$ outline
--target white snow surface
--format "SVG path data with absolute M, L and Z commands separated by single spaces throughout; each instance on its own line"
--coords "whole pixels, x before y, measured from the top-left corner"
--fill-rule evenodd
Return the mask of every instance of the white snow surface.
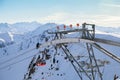
M 39 54 L 39 49 L 36 49 L 35 47 L 37 42 L 41 42 L 41 43 L 45 42 L 44 39 L 40 40 L 42 38 L 40 38 L 43 34 L 43 33 L 48 37 L 49 35 L 51 40 L 52 36 L 45 33 L 44 31 L 48 30 L 55 31 L 56 29 L 57 24 L 53 23 L 41 24 L 34 22 L 31 23 L 17 23 L 12 25 L 5 23 L 6 24 L 1 23 L 0 26 L 3 26 L 1 27 L 0 28 L 0 40 L 4 42 L 16 42 L 12 44 L 1 48 L 0 49 L 0 80 L 23 80 L 24 76 L 27 72 L 27 69 L 32 58 L 35 54 Z M 54 70 L 49 70 L 50 66 L 52 63 L 52 59 L 54 55 L 54 50 L 55 49 L 51 48 L 50 53 L 52 56 L 52 58 L 51 59 L 46 61 L 47 64 L 45 66 L 37 67 L 37 69 L 35 73 L 33 75 L 32 80 L 80 80 L 78 76 L 73 67 L 69 61 L 64 59 L 65 55 L 62 50 L 58 50 L 59 55 L 56 55 L 56 59 L 60 62 L 57 64 L 52 65 L 55 67 L 59 67 L 59 70 L 57 71 L 53 69 Z M 99 51 L 96 49 L 94 49 L 96 58 L 109 61 L 110 63 L 106 65 L 102 68 L 103 74 L 103 80 L 113 80 L 113 78 L 115 74 L 119 76 L 120 79 L 120 63 L 117 62 L 112 59 Z M 106 28 L 97 26 L 96 29 L 96 36 L 94 37 L 111 40 L 115 41 L 120 42 L 120 28 L 117 28 L 117 29 L 113 27 L 111 28 Z M 86 47 L 84 43 L 72 43 L 68 45 L 68 49 L 69 49 L 71 53 L 75 53 L 73 54 L 74 56 L 81 55 L 86 56 L 87 52 Z M 120 47 L 112 46 L 103 44 L 99 44 L 102 46 L 109 51 L 110 51 L 118 56 L 120 56 Z M 80 34 L 73 33 L 75 34 L 70 34 L 69 37 L 75 37 L 79 35 Z M 58 26 L 62 27 L 61 28 L 63 31 L 63 24 Z M 88 80 L 88 79 L 84 77 L 84 80 Z M 41 73 L 44 72 L 44 73 L 42 76 Z

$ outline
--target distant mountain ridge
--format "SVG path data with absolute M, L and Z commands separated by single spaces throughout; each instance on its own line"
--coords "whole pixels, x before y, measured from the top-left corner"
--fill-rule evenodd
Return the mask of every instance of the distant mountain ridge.
M 12 24 L 4 23 L 0 23 L 0 33 L 12 32 L 13 33 L 24 34 L 25 33 L 33 30 L 40 26 L 41 26 L 41 24 L 37 22 L 20 22 Z
M 39 23 L 34 21 L 35 22 L 20 22 L 12 24 L 4 23 L 0 23 L 0 39 L 5 41 L 6 43 L 17 42 L 17 43 L 22 41 L 24 37 L 24 39 L 25 39 L 29 37 L 30 38 L 31 36 L 35 36 L 37 35 L 42 34 L 42 32 L 48 29 L 54 30 L 57 29 L 56 26 L 61 26 L 59 28 L 61 29 L 59 30 L 64 30 L 64 24 L 59 24 L 59 25 L 54 23 L 50 23 L 42 24 Z M 107 27 L 97 26 L 95 27 L 97 32 L 97 30 L 100 31 L 102 32 L 100 33 L 112 33 L 113 35 L 116 34 L 120 34 L 120 27 Z M 8 39 L 7 39 L 2 36 L 6 35 L 4 36 L 8 35 L 6 36 L 10 38 Z M 67 25 L 68 30 L 69 29 L 69 25 Z M 72 27 L 75 28 L 75 27 L 76 26 Z M 12 38 L 11 36 L 12 34 Z
M 56 27 L 54 26 L 55 24 L 54 23 L 50 23 L 42 24 L 38 22 L 34 21 L 35 22 L 18 22 L 13 24 L 5 23 L 0 23 L 0 33 L 13 32 L 11 33 L 19 34 L 23 34 L 28 32 L 31 31 L 35 30 L 36 28 L 40 28 L 39 27 L 44 25 L 45 27 L 46 25 L 50 27 Z M 120 27 L 110 27 L 96 26 L 96 30 L 99 30 L 104 32 L 111 33 L 111 32 L 114 33 L 120 33 Z M 63 24 L 59 25 L 61 26 L 65 25 Z

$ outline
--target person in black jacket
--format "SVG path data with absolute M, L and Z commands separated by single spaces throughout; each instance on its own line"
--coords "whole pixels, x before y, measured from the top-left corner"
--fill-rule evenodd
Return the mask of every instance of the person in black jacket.
M 114 80 L 117 80 L 118 78 L 118 77 L 115 73 L 114 78 Z
M 38 49 L 40 47 L 40 43 L 38 42 L 36 45 L 36 49 Z

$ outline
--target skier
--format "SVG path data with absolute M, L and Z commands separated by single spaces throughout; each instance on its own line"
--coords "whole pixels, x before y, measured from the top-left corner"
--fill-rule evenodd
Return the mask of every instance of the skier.
M 46 43 L 48 40 L 47 36 L 45 39 Z
M 38 42 L 36 45 L 36 49 L 38 49 L 40 47 L 40 43 Z
M 117 75 L 115 73 L 114 78 L 114 80 L 119 80 Z

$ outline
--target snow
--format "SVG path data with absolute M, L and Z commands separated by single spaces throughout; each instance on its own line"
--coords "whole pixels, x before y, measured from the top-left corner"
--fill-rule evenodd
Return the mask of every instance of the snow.
M 5 43 L 5 40 L 0 38 L 0 42 L 3 43 Z
M 10 24 L 4 23 L 6 24 L 0 24 L 1 27 L 1 25 L 3 26 L 1 30 L 0 28 L 0 41 L 4 43 L 9 42 L 14 42 L 13 44 L 0 48 L 0 80 L 23 80 L 25 72 L 26 74 L 28 69 L 28 67 L 33 56 L 36 55 L 38 56 L 40 53 L 38 52 L 42 50 L 45 48 L 37 49 L 35 47 L 37 42 L 45 43 L 45 37 L 49 38 L 49 41 L 53 39 L 53 35 L 48 34 L 47 35 L 46 30 L 54 31 L 58 30 L 56 28 L 56 26 L 60 26 L 60 30 L 64 30 L 63 26 L 65 25 L 61 24 L 59 25 L 54 23 L 40 24 L 36 22 L 27 23 L 21 22 L 23 23 Z M 51 46 L 46 48 L 50 49 L 49 53 L 51 56 L 50 60 L 47 60 L 46 63 L 48 63 L 44 66 L 36 67 L 37 70 L 36 71 L 33 75 L 33 76 L 32 80 L 79 80 L 79 78 L 73 67 L 68 59 L 65 60 L 64 57 L 67 57 L 61 49 L 58 50 L 58 54 L 56 54 L 55 58 L 60 62 L 58 63 L 53 64 L 53 61 L 55 50 L 53 46 Z M 107 56 L 96 49 L 94 47 L 96 58 L 109 61 L 110 63 L 105 65 L 101 70 L 104 72 L 103 75 L 104 80 L 113 80 L 113 78 L 115 74 L 119 76 L 120 74 L 119 68 L 120 70 L 120 64 L 115 61 Z M 120 42 L 120 29 L 112 27 L 113 28 L 106 28 L 97 26 L 96 29 L 96 36 L 94 37 L 105 39 L 112 40 Z M 86 45 L 83 43 L 72 43 L 68 45 L 68 49 L 69 49 L 71 53 L 75 53 L 73 55 L 75 56 L 80 55 L 85 56 L 82 58 L 83 62 L 85 58 L 86 61 L 87 59 Z M 117 55 L 118 56 L 120 56 L 119 51 L 120 53 L 120 47 L 113 46 L 102 44 L 100 44 L 101 46 Z M 81 33 L 76 34 L 75 32 L 74 34 L 70 34 L 65 37 L 76 37 Z M 52 64 L 54 68 L 50 70 L 50 69 L 51 64 Z M 10 65 L 11 63 L 15 63 L 14 65 Z M 55 68 L 59 68 L 59 70 L 55 70 Z M 44 72 L 44 74 L 43 75 L 40 73 Z M 84 79 L 87 80 L 89 79 L 86 79 L 84 75 Z M 71 28 L 67 28 L 68 30 Z M 2 31 L 3 29 L 3 33 Z
M 20 23 L 11 24 L 11 31 L 15 33 L 21 33 L 22 34 L 27 32 L 32 31 L 38 27 L 42 25 L 41 24 L 37 22 L 18 22 Z
M 9 24 L 5 23 L 0 23 L 0 33 L 5 33 L 10 30 Z
M 0 48 L 5 47 L 5 40 L 0 38 Z
M 35 22 L 20 22 L 12 24 L 4 23 L 0 23 L 0 33 L 12 32 L 13 33 L 18 34 L 22 34 L 26 33 L 30 31 L 32 31 L 38 27 L 42 25 L 41 24 L 37 22 L 33 21 Z
M 6 32 L 8 33 L 2 33 L 0 34 L 0 38 L 1 38 L 3 42 L 4 40 L 4 44 L 5 46 L 13 44 L 14 41 L 13 36 L 10 32 Z

